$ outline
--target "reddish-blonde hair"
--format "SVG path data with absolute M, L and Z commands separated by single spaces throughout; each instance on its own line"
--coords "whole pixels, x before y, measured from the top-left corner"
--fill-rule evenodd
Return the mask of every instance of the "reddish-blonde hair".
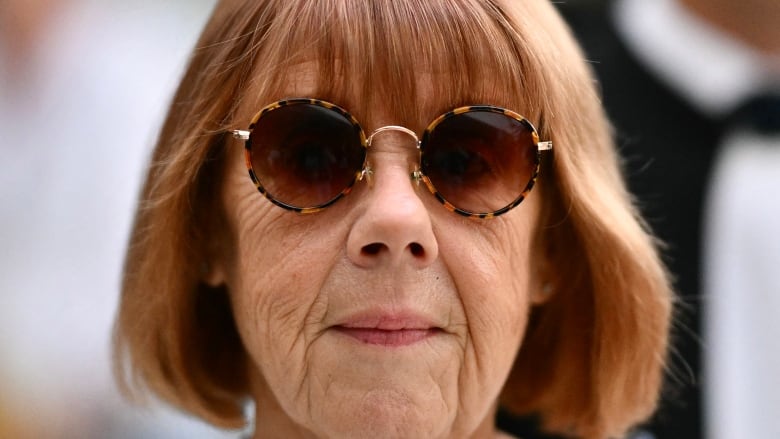
M 378 103 L 409 127 L 421 128 L 432 116 L 461 104 L 489 103 L 517 110 L 536 124 L 543 139 L 554 140 L 554 159 L 546 161 L 538 184 L 541 202 L 536 248 L 554 292 L 546 303 L 532 310 L 528 330 L 501 398 L 502 405 L 518 413 L 538 413 L 547 429 L 584 438 L 602 438 L 620 435 L 654 411 L 665 365 L 672 294 L 653 239 L 639 218 L 623 182 L 610 131 L 583 56 L 548 0 L 404 0 L 382 1 L 346 0 L 223 0 L 217 5 L 203 33 L 165 121 L 143 189 L 127 255 L 115 335 L 118 375 L 125 388 L 143 386 L 175 405 L 222 427 L 240 427 L 245 421 L 241 405 L 247 396 L 246 356 L 235 328 L 227 294 L 203 284 L 203 267 L 212 252 L 209 236 L 224 234 L 217 201 L 224 155 L 235 145 L 225 133 L 229 129 L 244 128 L 248 121 L 235 119 L 242 102 L 269 102 L 279 98 L 289 70 L 304 61 L 317 63 L 316 97 L 339 103 L 360 117 Z M 432 90 L 417 93 L 422 76 Z

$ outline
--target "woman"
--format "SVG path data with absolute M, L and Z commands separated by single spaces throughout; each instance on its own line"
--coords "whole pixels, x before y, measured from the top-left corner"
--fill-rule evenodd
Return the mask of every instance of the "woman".
M 201 38 L 166 120 L 142 195 L 128 255 L 116 332 L 120 372 L 181 408 L 221 427 L 239 427 L 246 422 L 242 408 L 247 397 L 255 401 L 255 437 L 498 437 L 494 416 L 499 405 L 517 413 L 539 415 L 546 430 L 584 438 L 617 437 L 653 412 L 662 378 L 671 298 L 666 274 L 624 188 L 606 123 L 583 58 L 547 0 L 375 1 L 220 1 Z

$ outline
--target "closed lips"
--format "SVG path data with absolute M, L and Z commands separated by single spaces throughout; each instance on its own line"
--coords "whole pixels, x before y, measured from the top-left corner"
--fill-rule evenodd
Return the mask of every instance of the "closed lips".
M 442 331 L 443 330 L 425 319 L 416 317 L 404 317 L 371 314 L 349 318 L 345 323 L 334 326 L 333 329 L 356 340 L 366 344 L 388 346 L 405 346 L 419 342 Z
M 440 331 L 438 328 L 424 329 L 412 329 L 386 330 L 371 328 L 357 328 L 335 327 L 338 331 L 362 342 L 368 344 L 390 346 L 403 346 L 419 342 Z

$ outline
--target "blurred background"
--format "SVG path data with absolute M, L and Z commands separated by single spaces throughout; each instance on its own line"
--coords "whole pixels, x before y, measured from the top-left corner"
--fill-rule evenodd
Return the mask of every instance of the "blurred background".
M 117 301 L 122 259 L 143 170 L 167 106 L 202 26 L 215 0 L 1 0 L 0 5 L 0 438 L 225 438 L 239 435 L 222 433 L 155 403 L 147 409 L 129 406 L 118 394 L 110 372 L 110 333 Z
M 117 301 L 123 253 L 144 167 L 177 81 L 215 0 L 0 0 L 0 438 L 237 438 L 242 432 L 221 432 L 154 402 L 147 409 L 131 406 L 119 397 L 110 373 L 110 332 Z M 680 297 L 667 382 L 658 414 L 636 436 L 643 438 L 780 438 L 780 289 L 780 138 L 778 134 L 780 79 L 780 2 L 774 0 L 570 0 L 555 2 L 579 38 L 596 75 L 626 166 L 626 176 L 651 227 L 659 234 Z
M 629 184 L 646 219 L 665 245 L 662 252 L 676 283 L 678 303 L 667 377 L 659 410 L 645 429 L 647 438 L 780 438 L 780 271 L 780 151 L 780 0 L 631 0 L 583 1 L 570 0 L 555 3 L 574 29 L 598 78 L 604 105 L 613 124 Z

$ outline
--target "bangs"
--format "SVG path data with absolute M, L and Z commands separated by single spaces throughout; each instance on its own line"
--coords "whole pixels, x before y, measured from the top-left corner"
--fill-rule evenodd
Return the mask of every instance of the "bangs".
M 541 71 L 528 64 L 531 52 L 510 20 L 496 3 L 472 0 L 446 1 L 396 0 L 392 1 L 321 0 L 306 2 L 278 2 L 278 8 L 254 47 L 258 50 L 251 82 L 261 106 L 282 98 L 308 97 L 326 100 L 343 106 L 362 120 L 372 115 L 371 108 L 379 108 L 395 122 L 420 130 L 436 116 L 457 106 L 487 104 L 509 108 L 538 123 L 541 116 L 536 82 L 527 72 Z M 302 80 L 311 96 L 290 96 L 283 91 L 298 89 Z

